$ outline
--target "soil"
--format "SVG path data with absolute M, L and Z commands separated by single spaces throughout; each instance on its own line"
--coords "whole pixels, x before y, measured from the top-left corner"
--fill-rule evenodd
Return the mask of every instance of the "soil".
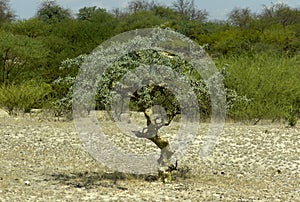
M 255 126 L 247 123 L 226 123 L 224 130 L 213 153 L 207 157 L 200 160 L 199 155 L 203 141 L 203 135 L 208 127 L 208 123 L 201 123 L 198 135 L 190 146 L 190 150 L 178 162 L 179 171 L 175 172 L 173 182 L 165 184 L 157 180 L 155 175 L 138 175 L 115 172 L 111 170 L 92 158 L 90 154 L 85 150 L 72 121 L 45 120 L 34 115 L 10 116 L 6 114 L 0 116 L 0 201 L 300 201 L 300 126 L 289 127 L 284 123 L 272 123 L 266 122 Z M 102 127 L 112 134 L 117 132 L 116 126 L 112 124 L 110 120 L 103 116 L 99 118 Z M 164 133 L 171 135 L 178 129 L 179 122 L 175 122 L 169 129 L 165 129 Z M 126 146 L 121 135 L 112 138 L 117 142 L 121 142 Z M 129 149 L 136 148 L 147 153 L 137 142 L 136 147 L 129 147 Z M 149 147 L 149 151 L 156 148 Z

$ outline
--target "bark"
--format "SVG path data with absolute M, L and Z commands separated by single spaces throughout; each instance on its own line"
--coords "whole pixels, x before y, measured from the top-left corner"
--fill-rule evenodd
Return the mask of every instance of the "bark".
M 152 123 L 148 110 L 146 110 L 145 109 L 144 114 L 147 120 L 147 139 L 148 139 L 158 146 L 161 150 L 161 155 L 158 161 L 161 166 L 169 166 L 170 162 L 170 159 L 173 154 L 174 153 L 170 147 L 169 141 L 165 138 L 161 137 L 158 132 L 159 128 L 163 127 L 162 126 L 162 124 L 156 125 L 158 124 Z
M 159 159 L 158 160 L 160 167 L 158 171 L 158 178 L 164 182 L 165 183 L 169 183 L 172 179 L 171 171 L 172 173 L 172 171 L 177 169 L 177 163 L 176 161 L 176 166 L 172 165 L 171 166 L 170 160 L 172 156 L 174 153 L 170 146 L 168 139 L 164 138 L 159 135 L 158 131 L 161 127 L 169 125 L 172 119 L 172 118 L 169 119 L 167 123 L 165 123 L 163 119 L 160 123 L 156 123 L 156 120 L 151 120 L 151 113 L 149 109 L 146 109 L 144 112 L 147 122 L 147 127 L 143 129 L 143 131 L 142 132 L 136 131 L 134 131 L 137 137 L 144 138 L 146 138 L 153 142 L 157 147 L 161 149 L 161 154 Z

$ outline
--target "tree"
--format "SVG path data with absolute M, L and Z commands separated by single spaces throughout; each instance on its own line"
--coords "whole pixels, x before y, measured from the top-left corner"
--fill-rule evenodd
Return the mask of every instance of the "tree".
M 155 5 L 152 9 L 152 10 L 156 16 L 160 16 L 158 17 L 168 20 L 174 21 L 178 21 L 178 13 L 173 9 L 169 7 L 167 7 L 160 5 Z
M 77 15 L 77 19 L 81 21 L 89 21 L 93 23 L 95 25 L 103 23 L 104 24 L 111 23 L 111 22 L 113 19 L 113 14 L 109 13 L 106 9 L 94 7 L 85 7 L 80 9 L 78 14 Z
M 169 140 L 161 135 L 161 129 L 170 125 L 176 116 L 180 114 L 183 119 L 191 122 L 200 120 L 195 113 L 199 112 L 198 105 L 201 106 L 201 117 L 206 117 L 210 116 L 211 106 L 208 87 L 196 69 L 194 69 L 190 63 L 180 57 L 168 52 L 148 49 L 147 50 L 135 51 L 122 56 L 116 61 L 111 64 L 101 75 L 101 78 L 97 77 L 97 86 L 96 95 L 90 100 L 85 96 L 89 94 L 86 89 L 90 89 L 94 79 L 94 75 L 89 72 L 77 78 L 76 86 L 83 87 L 74 91 L 72 84 L 69 93 L 64 93 L 70 98 L 60 100 L 66 102 L 68 100 L 73 100 L 74 117 L 79 113 L 87 113 L 94 108 L 112 110 L 112 115 L 121 121 L 123 113 L 128 113 L 128 110 L 144 112 L 147 126 L 140 130 L 129 131 L 139 138 L 144 138 L 153 142 L 161 151 L 161 155 L 157 162 L 163 167 L 167 167 L 166 172 L 171 173 L 172 169 L 176 169 L 176 162 L 174 167 L 169 160 L 175 152 L 171 146 Z M 83 57 L 73 60 L 69 60 L 64 63 L 65 72 L 80 66 L 84 73 L 86 69 L 79 64 Z M 70 77 L 66 77 L 66 80 L 60 79 L 61 84 L 65 84 L 71 81 Z M 144 65 L 151 65 L 149 69 L 140 68 Z M 163 65 L 170 66 L 170 68 L 162 68 Z M 91 102 L 95 99 L 95 107 Z M 215 91 L 216 95 L 221 92 Z
M 55 0 L 45 0 L 47 1 L 43 1 L 40 7 L 37 12 L 36 16 L 41 20 L 48 23 L 54 23 L 59 22 L 66 19 L 70 19 L 72 17 L 69 9 L 66 9 L 57 4 Z
M 126 13 L 120 9 L 119 8 L 115 8 L 114 10 L 113 8 L 111 12 L 115 18 L 121 18 L 127 15 L 126 14 Z
M 19 76 L 23 73 L 27 65 L 37 64 L 41 58 L 46 56 L 47 52 L 40 41 L 24 36 L 19 36 L 4 32 L 0 32 L 0 62 L 1 66 L 0 75 L 1 75 L 0 82 L 6 84 L 12 81 L 12 80 L 17 81 Z M 31 71 L 32 73 L 32 68 Z
M 275 23 L 278 23 L 285 27 L 289 25 L 296 24 L 300 23 L 300 10 L 298 9 L 293 9 L 286 4 L 284 3 L 276 3 L 269 6 L 264 6 L 262 13 L 260 17 L 262 21 L 263 21 L 269 25 L 271 25 Z
M 130 13 L 134 13 L 138 11 L 144 11 L 151 10 L 152 6 L 153 6 L 154 2 L 150 3 L 148 1 L 144 0 L 133 0 L 129 2 L 127 8 L 128 9 Z
M 16 35 L 20 35 L 27 36 L 31 38 L 35 38 L 42 37 L 49 35 L 49 32 L 51 28 L 51 25 L 47 24 L 36 18 L 29 18 L 31 19 L 23 20 L 19 20 L 13 23 L 6 24 L 5 28 L 4 29 Z
M 129 15 L 127 15 L 119 21 L 119 23 L 117 27 L 117 32 L 120 33 L 131 30 L 135 29 L 152 27 L 159 26 L 165 23 L 167 20 L 157 15 L 152 11 L 140 11 Z
M 254 14 L 252 14 L 250 9 L 248 8 L 241 9 L 239 8 L 235 8 L 229 13 L 228 18 L 229 23 L 240 28 L 250 28 L 250 27 L 253 22 L 254 18 Z
M 102 8 L 98 8 L 95 6 L 93 7 L 86 7 L 79 9 L 79 13 L 77 15 L 77 19 L 80 20 L 87 20 L 91 21 L 92 19 L 99 18 L 107 18 L 108 16 L 111 17 L 111 14 L 106 11 L 107 10 Z M 104 19 L 100 19 L 98 20 L 105 21 L 105 19 Z
M 79 13 L 80 17 L 77 21 L 72 23 L 77 23 L 77 27 L 76 33 L 73 34 L 78 36 L 73 41 L 79 44 L 78 50 L 83 48 L 81 47 L 88 47 L 90 48 L 86 51 L 80 54 L 89 52 L 105 40 L 111 37 L 115 34 L 115 30 L 117 26 L 117 18 L 114 17 L 112 13 L 109 13 L 106 9 L 100 8 L 91 7 L 83 9 Z M 68 29 L 65 29 L 66 34 L 67 36 Z
M 81 8 L 79 9 L 79 13 L 77 15 L 77 19 L 80 20 L 89 20 L 93 15 L 96 11 L 97 7 L 95 6 L 91 7 L 87 7 Z
M 137 138 L 145 138 L 153 142 L 157 147 L 161 149 L 161 155 L 158 161 L 161 166 L 166 167 L 169 173 L 177 167 L 170 164 L 170 159 L 174 152 L 170 145 L 169 140 L 161 135 L 159 131 L 164 127 L 169 126 L 175 117 L 180 114 L 186 118 L 183 114 L 189 112 L 194 115 L 198 109 L 198 102 L 194 102 L 198 98 L 202 105 L 203 109 L 203 116 L 206 116 L 210 113 L 204 109 L 209 105 L 207 89 L 203 81 L 199 80 L 200 77 L 196 70 L 192 70 L 190 64 L 176 56 L 167 52 L 151 50 L 139 51 L 127 54 L 114 63 L 111 68 L 107 69 L 99 80 L 96 98 L 96 109 L 108 109 L 114 106 L 114 115 L 118 120 L 123 113 L 127 112 L 126 108 L 120 107 L 119 104 L 124 102 L 123 97 L 129 101 L 130 110 L 143 112 L 146 120 L 146 127 L 142 130 L 132 131 Z M 68 99 L 63 98 L 58 102 L 71 108 L 70 100 L 79 95 L 73 94 L 72 82 L 75 82 L 67 76 L 66 79 L 59 79 L 57 85 L 61 86 L 61 84 L 70 85 L 70 89 L 69 93 L 65 93 Z M 81 56 L 75 59 L 65 61 L 62 65 L 62 70 L 69 71 L 80 66 L 85 57 Z M 154 62 L 158 65 L 152 68 L 148 70 L 140 70 L 139 66 L 143 64 L 153 64 Z M 171 65 L 178 74 L 168 70 L 163 69 L 159 65 L 166 65 Z M 175 96 L 174 92 L 170 91 L 174 87 L 178 88 L 181 93 Z M 192 86 L 188 92 L 183 89 L 188 82 Z M 87 111 L 91 110 L 90 106 L 84 101 Z M 198 97 L 193 97 L 193 91 L 195 91 Z M 135 71 L 134 75 L 126 73 Z M 134 86 L 142 87 L 134 90 Z M 191 121 L 197 117 L 191 116 Z M 138 74 L 142 79 L 136 78 Z M 77 101 L 73 106 L 78 105 Z
M 191 4 L 194 3 L 187 0 L 178 0 L 174 2 L 173 5 L 174 9 L 180 14 L 183 16 L 188 14 L 189 11 L 193 5 Z
M 128 113 L 128 110 L 143 112 L 146 120 L 146 126 L 141 130 L 137 130 L 129 131 L 139 138 L 144 138 L 153 142 L 157 147 L 161 149 L 161 155 L 158 161 L 161 166 L 167 167 L 166 172 L 159 173 L 164 179 L 171 175 L 164 175 L 177 168 L 177 163 L 171 164 L 170 159 L 175 152 L 171 146 L 169 140 L 161 135 L 161 129 L 170 125 L 176 116 L 180 114 L 182 118 L 188 118 L 188 121 L 199 121 L 195 113 L 199 110 L 196 106 L 201 105 L 201 117 L 206 118 L 210 116 L 211 110 L 211 103 L 209 99 L 210 93 L 207 85 L 196 70 L 192 68 L 191 64 L 180 57 L 168 52 L 147 49 L 147 50 L 135 51 L 122 56 L 102 73 L 101 77 L 97 78 L 97 84 L 96 96 L 92 96 L 95 102 L 95 106 L 85 99 L 87 91 L 91 87 L 90 84 L 94 77 L 88 72 L 81 77 L 77 78 L 76 84 L 81 86 L 82 90 L 74 90 L 73 85 L 75 79 L 76 71 L 81 70 L 85 71 L 82 62 L 88 58 L 83 55 L 73 59 L 69 59 L 62 63 L 61 70 L 68 72 L 73 72 L 73 74 L 64 78 L 59 78 L 55 83 L 60 87 L 64 86 L 66 90 L 62 95 L 65 96 L 56 102 L 61 106 L 65 106 L 71 110 L 73 103 L 75 117 L 77 112 L 85 114 L 86 109 L 88 114 L 94 107 L 97 109 L 106 109 L 113 112 L 111 115 L 117 119 L 122 120 L 122 114 Z M 231 90 L 231 96 L 228 100 L 231 108 L 236 100 L 240 101 L 235 91 Z M 153 65 L 149 69 L 140 68 L 144 65 Z M 179 90 L 177 94 L 172 90 L 172 86 Z M 162 65 L 170 66 L 170 69 L 163 69 Z M 191 117 L 184 116 L 190 112 Z M 185 88 L 185 84 L 189 84 L 189 88 Z M 196 95 L 195 101 L 193 98 L 193 94 Z
M 15 15 L 10 8 L 9 4 L 9 0 L 0 0 L 0 24 L 2 24 L 2 23 L 7 21 L 9 22 L 15 19 Z
M 205 10 L 198 10 L 195 8 L 193 8 L 190 13 L 190 20 L 195 20 L 200 21 L 202 22 L 207 21 L 209 15 L 207 11 Z
M 203 21 L 207 20 L 208 14 L 208 12 L 204 10 L 199 10 L 195 7 L 194 0 L 175 0 L 177 1 L 173 2 L 173 7 L 181 16 L 190 20 L 196 20 Z

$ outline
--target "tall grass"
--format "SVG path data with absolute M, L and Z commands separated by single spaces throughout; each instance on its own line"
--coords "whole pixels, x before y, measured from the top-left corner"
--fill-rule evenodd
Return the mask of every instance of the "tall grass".
M 44 106 L 46 102 L 46 96 L 50 94 L 51 90 L 51 86 L 41 82 L 29 81 L 24 83 L 18 84 L 12 84 L 4 85 L 0 86 L 0 107 L 5 108 L 7 109 L 10 114 L 11 114 L 16 111 L 28 112 L 33 108 L 40 108 Z
M 216 60 L 217 65 L 221 67 L 228 65 L 225 75 L 225 86 L 229 89 L 235 90 L 239 96 L 245 96 L 251 102 L 235 102 L 232 108 L 227 112 L 228 117 L 236 120 L 287 119 L 290 125 L 294 125 L 300 114 L 300 55 L 291 57 L 285 55 L 281 55 L 270 53 L 265 53 L 261 54 L 246 54 L 223 57 Z M 29 81 L 20 84 L 0 85 L 0 107 L 5 108 L 11 113 L 16 110 L 26 112 L 33 108 L 41 108 L 52 102 L 49 95 L 53 93 L 51 86 L 42 82 L 33 81 Z
M 231 56 L 218 59 L 217 63 L 221 66 L 228 64 L 229 66 L 225 80 L 225 84 L 228 88 L 233 89 L 240 95 L 245 95 L 252 101 L 246 104 L 237 105 L 227 113 L 231 118 L 238 119 L 273 119 L 271 120 L 299 116 L 300 108 L 300 56 L 289 57 L 285 55 L 277 55 L 269 53 L 262 54 Z

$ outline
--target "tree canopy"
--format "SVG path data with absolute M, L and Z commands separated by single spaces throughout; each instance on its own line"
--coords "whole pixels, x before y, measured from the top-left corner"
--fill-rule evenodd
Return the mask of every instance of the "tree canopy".
M 71 13 L 69 9 L 66 9 L 62 7 L 54 0 L 45 0 L 47 1 L 43 1 L 40 7 L 37 12 L 37 18 L 41 19 L 43 21 L 49 23 L 61 22 L 63 20 L 72 18 L 71 17 Z
M 0 24 L 2 24 L 4 22 L 10 22 L 15 19 L 15 15 L 13 11 L 11 9 L 9 5 L 10 1 L 8 0 L 0 0 Z

